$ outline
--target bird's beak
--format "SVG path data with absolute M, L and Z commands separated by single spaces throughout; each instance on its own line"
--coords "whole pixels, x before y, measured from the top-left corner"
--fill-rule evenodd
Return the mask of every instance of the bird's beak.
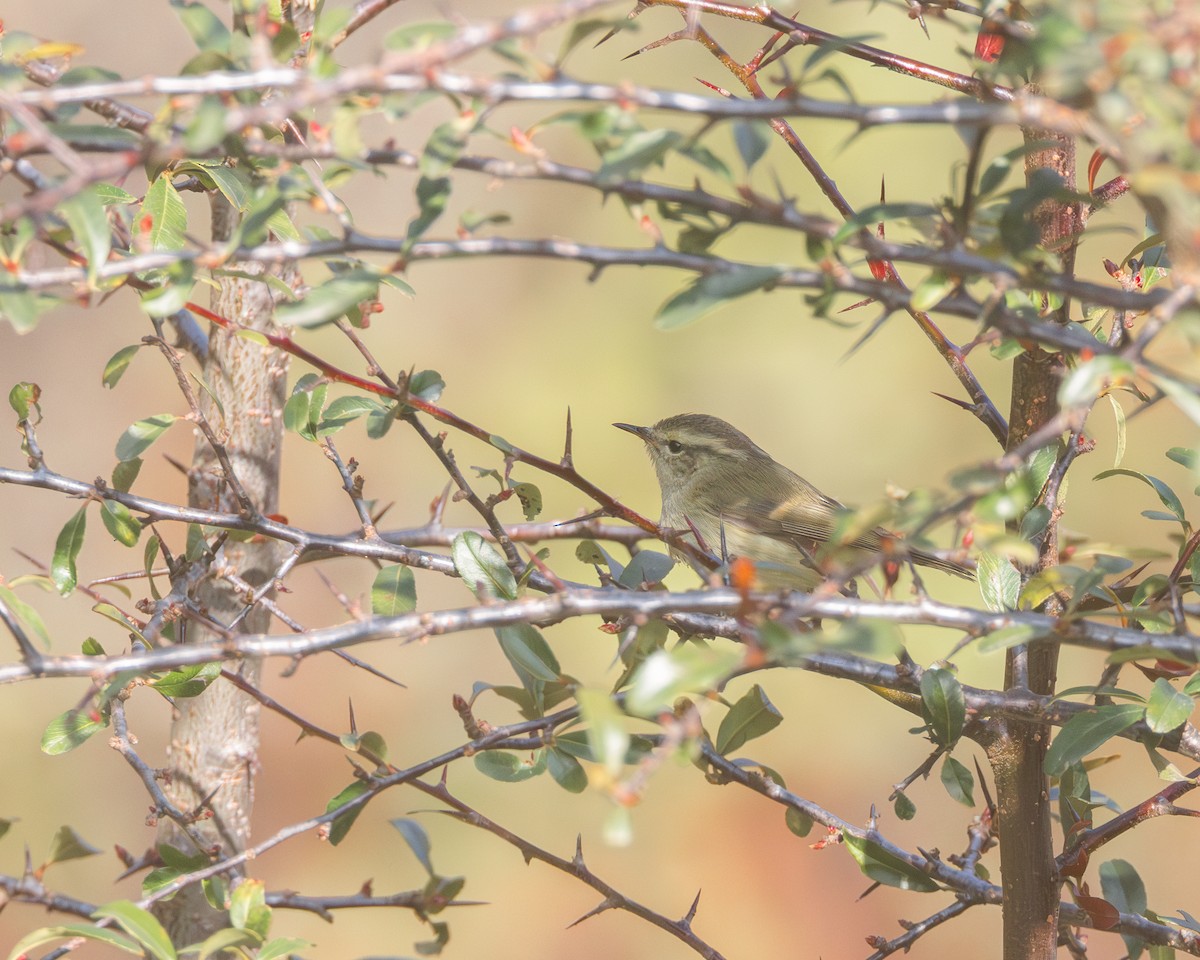
M 617 428 L 631 433 L 637 436 L 646 442 L 650 442 L 650 427 L 638 426 L 625 423 L 614 423 L 613 426 Z

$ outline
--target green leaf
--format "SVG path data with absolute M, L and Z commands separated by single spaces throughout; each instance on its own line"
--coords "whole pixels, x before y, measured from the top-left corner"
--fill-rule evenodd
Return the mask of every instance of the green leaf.
M 1196 470 L 1200 465 L 1200 453 L 1195 449 L 1183 447 L 1172 447 L 1166 453 L 1167 458 L 1176 463 L 1190 470 Z
M 148 896 L 156 894 L 173 884 L 183 875 L 184 871 L 171 867 L 156 867 L 143 876 L 141 887 L 143 896 Z M 163 899 L 174 899 L 174 894 L 168 894 Z
M 379 276 L 375 272 L 366 270 L 353 270 L 338 275 L 309 290 L 301 300 L 281 305 L 275 313 L 281 325 L 311 328 L 332 322 L 351 310 L 357 310 L 360 303 L 377 299 L 379 290 Z
M 363 803 L 350 810 L 335 817 L 330 823 L 329 838 L 330 845 L 337 846 L 347 834 L 367 804 Z M 325 813 L 328 813 L 359 797 L 368 792 L 370 788 L 366 782 L 356 780 L 344 789 L 328 802 Z
M 1144 717 L 1145 709 L 1137 704 L 1121 704 L 1095 707 L 1074 716 L 1063 725 L 1048 749 L 1045 764 L 1045 772 L 1051 776 L 1060 776 L 1074 763 L 1081 760 L 1093 751 Z
M 414 820 L 407 818 L 397 818 L 390 821 L 391 825 L 400 833 L 406 843 L 431 877 L 436 874 L 430 858 L 431 848 L 431 843 L 427 833 L 421 825 Z
M 182 873 L 189 872 L 200 869 L 212 863 L 206 853 L 198 853 L 188 854 L 168 843 L 159 843 L 156 848 L 160 858 L 164 864 Z
M 116 352 L 107 362 L 102 375 L 102 384 L 110 389 L 116 386 L 128 367 L 133 358 L 141 348 L 140 343 L 124 347 Z
M 8 587 L 0 584 L 0 599 L 20 621 L 36 634 L 45 648 L 49 649 L 49 636 L 44 621 L 38 611 L 19 597 Z
M 228 115 L 228 108 L 222 100 L 215 96 L 204 96 L 197 103 L 184 131 L 183 142 L 185 150 L 194 153 L 205 153 L 221 144 L 226 135 L 225 123 Z M 197 178 L 209 189 L 213 189 L 216 185 L 212 178 L 203 173 L 196 172 Z M 238 211 L 244 210 L 245 194 L 243 189 L 243 203 L 231 202 Z M 177 171 L 190 164 L 184 163 L 176 166 Z
M 222 160 L 202 160 L 200 161 L 186 161 L 176 166 L 176 171 L 182 173 L 193 173 L 210 189 L 217 189 L 237 211 L 243 212 L 248 208 L 250 197 L 250 187 L 243 172 L 237 168 L 226 166 Z M 223 119 L 228 110 L 216 97 L 206 97 L 202 101 L 199 109 L 202 113 L 210 109 L 216 112 L 215 120 L 220 123 L 220 130 L 213 133 L 220 136 L 208 145 L 215 146 L 224 135 Z
M 1194 779 L 1187 776 L 1149 743 L 1143 742 L 1142 745 L 1146 752 L 1160 779 L 1169 782 L 1190 782 Z
M 415 373 L 408 379 L 407 386 L 409 394 L 430 402 L 438 401 L 446 385 L 444 380 L 436 370 L 426 369 Z
M 1060 406 L 1065 408 L 1092 403 L 1107 390 L 1113 381 L 1134 376 L 1133 364 L 1125 358 L 1111 355 L 1099 355 L 1080 363 L 1071 370 L 1059 385 L 1058 397 Z
M 543 500 L 540 488 L 529 482 L 512 483 L 512 490 L 520 502 L 525 520 L 532 521 L 536 519 L 541 512 L 543 505 Z
M 1017 166 L 1016 161 L 1027 151 L 1023 143 L 1020 147 L 1002 154 L 991 161 L 981 175 L 977 192 L 982 197 L 986 196 L 994 191 L 1007 179 L 1009 175 Z
M 626 669 L 614 685 L 614 690 L 622 689 L 629 683 L 640 664 L 655 651 L 664 648 L 669 635 L 669 629 L 664 621 L 652 620 L 638 627 L 632 642 L 623 642 L 619 651 L 619 656 Z
M 770 701 L 760 685 L 756 684 L 737 701 L 722 720 L 716 737 L 715 750 L 722 755 L 738 750 L 748 741 L 767 733 L 782 722 L 783 716 Z
M 996 554 L 985 552 L 978 558 L 976 575 L 982 598 L 986 607 L 993 612 L 1016 611 L 1020 588 L 1020 574 L 1006 557 Z
M 384 38 L 384 48 L 391 50 L 423 50 L 449 39 L 457 34 L 460 27 L 454 23 L 439 21 L 420 21 L 405 24 L 387 33 Z
M 87 260 L 88 285 L 95 286 L 97 271 L 107 260 L 111 247 L 111 233 L 103 203 L 93 189 L 85 189 L 59 205 L 59 210 L 67 221 L 76 243 Z
M 1177 690 L 1164 678 L 1158 678 L 1155 682 L 1145 709 L 1146 721 L 1151 730 L 1159 734 L 1165 734 L 1181 726 L 1190 716 L 1195 705 L 1191 697 Z
M 69 826 L 63 825 L 56 833 L 51 843 L 50 851 L 45 861 L 47 865 L 93 856 L 102 852 L 84 840 Z
M 139 942 L 157 960 L 176 960 L 177 955 L 168 935 L 157 919 L 147 911 L 128 901 L 121 900 L 109 903 L 97 909 L 91 916 L 97 919 L 112 919 L 129 935 Z
M 126 547 L 132 547 L 138 542 L 142 528 L 140 523 L 135 519 L 129 509 L 119 502 L 110 500 L 103 500 L 101 510 L 101 519 L 104 525 L 113 538 Z
M 123 462 L 133 460 L 139 456 L 179 418 L 169 414 L 159 414 L 136 422 L 126 429 L 116 444 L 115 452 L 118 460 Z
M 671 708 L 676 698 L 688 693 L 706 692 L 728 676 L 741 662 L 741 653 L 736 650 L 690 644 L 676 647 L 672 651 L 660 650 L 652 654 L 636 670 L 626 702 L 627 710 L 636 715 L 649 716 Z
M 368 730 L 360 734 L 345 734 L 340 737 L 343 746 L 364 756 L 376 758 L 380 761 L 386 760 L 388 750 L 386 741 L 382 735 L 375 731 Z
M 838 246 L 859 231 L 872 228 L 878 224 L 896 220 L 925 218 L 937 213 L 929 204 L 895 202 L 891 203 L 883 202 L 860 209 L 855 215 L 840 226 L 832 241 L 834 246 Z
M 415 192 L 419 213 L 409 222 L 406 232 L 406 245 L 410 245 L 422 236 L 427 229 L 439 218 L 444 211 L 451 193 L 451 180 L 447 177 L 432 178 L 420 177 Z
M 236 928 L 225 928 L 210 935 L 201 943 L 197 952 L 197 960 L 208 960 L 215 957 L 246 956 L 261 956 L 252 949 L 262 945 L 263 938 L 251 930 Z M 237 896 L 245 882 L 233 892 L 233 898 Z M 239 949 L 243 947 L 250 948 L 250 952 Z
M 169 173 L 163 173 L 151 184 L 135 221 L 141 234 L 137 242 L 146 245 L 155 250 L 177 251 L 183 248 L 186 240 L 187 220 L 187 210 L 172 182 Z
M 940 775 L 941 781 L 947 792 L 953 799 L 969 807 L 974 807 L 973 791 L 974 783 L 972 774 L 966 766 L 951 756 L 947 755 L 944 760 Z
M 526 781 L 544 773 L 547 765 L 546 750 L 537 750 L 532 761 L 528 761 L 514 753 L 508 751 L 490 750 L 475 754 L 474 765 L 479 772 L 490 778 L 500 782 L 513 783 Z
M 138 627 L 114 606 L 105 602 L 99 602 L 92 608 L 94 612 L 110 620 L 140 639 L 144 639 Z
M 66 596 L 73 591 L 77 583 L 76 560 L 82 546 L 86 529 L 86 503 L 66 523 L 58 535 L 51 564 L 51 578 L 61 595 Z
M 476 126 L 477 121 L 472 114 L 464 114 L 436 127 L 426 143 L 418 162 L 418 170 L 423 177 L 432 180 L 443 177 L 452 170 L 467 145 L 469 132 Z
M 329 8 L 324 3 L 315 4 L 317 12 L 317 18 L 314 25 L 312 40 L 314 46 L 326 46 L 350 21 L 352 11 L 343 7 Z
M 939 889 L 937 884 L 920 869 L 893 855 L 876 842 L 866 838 L 861 838 L 847 833 L 843 835 L 845 845 L 865 875 L 875 882 L 902 889 L 920 892 L 934 892 Z
M 742 120 L 733 122 L 732 129 L 735 145 L 746 171 L 749 172 L 765 154 L 772 140 L 768 133 L 769 128 L 766 121 Z
M 113 470 L 111 478 L 113 488 L 121 492 L 128 492 L 139 475 L 143 462 L 140 458 L 134 458 L 130 460 L 118 462 Z
M 947 297 L 954 291 L 959 282 L 956 277 L 935 271 L 921 281 L 912 292 L 910 303 L 911 309 L 918 312 L 926 312 L 934 309 Z
M 1021 538 L 1032 543 L 1047 527 L 1051 518 L 1051 511 L 1045 504 L 1036 504 L 1022 517 L 1019 533 Z
M 1140 480 L 1148 485 L 1155 491 L 1163 505 L 1167 507 L 1175 519 L 1179 521 L 1186 531 L 1190 529 L 1182 503 L 1179 497 L 1168 484 L 1156 477 L 1125 468 L 1115 468 L 1098 473 L 1093 479 L 1099 480 L 1114 476 L 1129 476 Z
M 38 296 L 28 289 L 14 289 L 10 287 L 0 286 L 0 319 L 7 320 L 15 332 L 22 334 L 29 332 L 35 328 L 42 312 L 59 302 L 55 299 Z
M 638 176 L 648 166 L 661 163 L 666 154 L 682 140 L 682 134 L 662 127 L 632 134 L 626 138 L 616 147 L 604 153 L 602 157 L 602 164 L 597 174 L 597 179 L 602 182 L 609 182 Z
M 1115 430 L 1114 457 L 1114 468 L 1119 468 L 1124 458 L 1127 442 L 1127 424 L 1125 412 L 1120 402 L 1113 393 L 1109 393 L 1108 398 L 1114 414 Z
M 285 429 L 296 433 L 310 441 L 316 441 L 314 426 L 320 419 L 327 390 L 327 385 L 321 384 L 315 375 L 310 374 L 304 376 L 297 382 L 285 404 L 283 415 Z
M 428 880 L 422 890 L 422 898 L 425 911 L 429 914 L 435 914 L 439 913 L 456 898 L 463 888 L 466 882 L 464 877 L 443 877 L 435 875 Z
M 334 399 L 324 410 L 315 432 L 318 437 L 332 435 L 362 416 L 371 414 L 381 409 L 383 405 L 378 401 L 368 397 L 348 396 Z
M 262 880 L 246 878 L 232 890 L 229 914 L 231 923 L 236 927 L 254 933 L 260 941 L 269 933 L 271 912 L 265 901 L 265 892 Z
M 556 682 L 561 675 L 561 668 L 549 645 L 538 630 L 530 624 L 519 623 L 496 628 L 495 632 L 505 655 L 524 682 L 529 678 L 546 682 Z
M 8 395 L 9 404 L 17 415 L 19 421 L 29 420 L 31 410 L 37 413 L 40 420 L 40 409 L 37 404 L 41 393 L 40 387 L 34 383 L 22 381 L 13 386 Z
M 952 749 L 960 737 L 965 724 L 966 712 L 965 701 L 960 683 L 949 670 L 941 668 L 930 668 L 922 674 L 920 685 L 924 715 L 935 742 L 947 750 Z
M 222 20 L 200 3 L 193 0 L 170 0 L 170 5 L 175 8 L 182 23 L 199 50 L 204 51 L 213 51 L 225 54 L 230 53 L 231 33 Z
M 488 435 L 487 442 L 507 455 L 515 452 L 515 447 L 504 438 L 498 435 L 492 434 Z
M 580 793 L 584 791 L 588 784 L 587 774 L 583 767 L 575 757 L 563 750 L 555 746 L 551 746 L 547 753 L 547 767 L 551 776 L 559 786 L 572 793 Z
M 1133 865 L 1124 860 L 1116 859 L 1101 864 L 1099 870 L 1103 895 L 1105 899 L 1122 912 L 1139 916 L 1145 914 L 1148 907 L 1147 895 L 1144 884 Z M 1122 934 L 1129 960 L 1137 960 L 1145 947 L 1144 941 L 1129 934 Z
M 143 567 L 150 592 L 155 600 L 162 599 L 154 582 L 153 566 L 159 552 L 161 543 L 157 535 L 152 534 L 145 543 L 143 553 Z
M 151 684 L 154 690 L 165 697 L 186 698 L 199 696 L 220 675 L 221 667 L 220 663 L 192 664 L 171 671 L 153 680 Z
M 185 307 L 194 284 L 194 264 L 187 262 L 175 264 L 164 273 L 160 284 L 140 294 L 141 307 L 151 318 L 163 318 L 171 316 Z
M 395 403 L 381 404 L 379 408 L 368 415 L 367 430 L 367 436 L 372 439 L 379 439 L 386 435 L 395 421 L 399 404 Z
M 805 837 L 811 832 L 814 822 L 809 815 L 789 805 L 785 811 L 785 825 L 790 832 L 799 837 Z
M 70 939 L 81 938 L 102 943 L 138 957 L 144 957 L 143 950 L 136 943 L 113 930 L 84 924 L 69 924 L 40 928 L 33 931 L 21 938 L 13 947 L 8 956 L 8 960 L 27 960 L 32 949 L 60 939 Z
M 297 938 L 276 938 L 266 943 L 257 953 L 257 960 L 285 960 L 296 954 L 301 953 L 312 946 L 311 942 Z
M 894 811 L 898 819 L 902 821 L 910 821 L 915 817 L 917 810 L 915 803 L 903 792 L 898 792 L 894 802 Z
M 246 245 L 251 245 L 263 242 L 268 239 L 268 235 L 276 217 L 285 210 L 286 200 L 281 194 L 278 185 L 274 184 L 254 190 L 249 199 L 238 231 L 233 238 Z
M 106 728 L 107 721 L 93 719 L 89 710 L 85 709 L 77 710 L 73 709 L 61 714 L 49 723 L 43 733 L 41 740 L 41 750 L 46 754 L 52 756 L 64 754 L 80 746 L 96 733 Z
M 452 543 L 452 556 L 458 574 L 480 599 L 487 597 L 504 600 L 515 600 L 517 596 L 517 580 L 497 549 L 479 534 L 473 531 L 468 531 L 456 536 Z
M 1089 817 L 1093 808 L 1100 805 L 1093 803 L 1090 784 L 1086 768 L 1081 762 L 1071 763 L 1059 777 L 1058 792 L 1059 815 L 1063 823 L 1073 823 L 1081 819 Z
M 302 238 L 285 205 L 273 211 L 267 218 L 266 225 L 274 239 L 287 242 L 301 242 Z
M 410 612 L 416 609 L 415 578 L 410 568 L 397 564 L 380 569 L 376 576 L 371 589 L 371 601 L 372 613 L 377 616 L 394 616 Z
M 991 653 L 1007 649 L 1013 646 L 1029 642 L 1040 635 L 1040 631 L 1031 624 L 1013 624 L 998 629 L 984 636 L 979 643 L 979 653 Z
M 625 568 L 616 572 L 616 578 L 619 583 L 635 590 L 645 584 L 655 585 L 661 582 L 675 565 L 675 561 L 665 554 L 650 550 L 640 550 L 632 558 Z
M 595 761 L 600 764 L 610 779 L 617 779 L 626 761 L 626 755 L 630 745 L 627 719 L 607 693 L 588 688 L 579 688 L 576 692 L 576 698 L 586 730 L 587 741 Z
M 669 299 L 660 307 L 655 319 L 655 326 L 661 330 L 671 330 L 688 324 L 728 301 L 753 292 L 767 288 L 777 280 L 781 272 L 779 268 L 758 266 L 740 266 L 729 270 L 724 270 L 703 276 Z

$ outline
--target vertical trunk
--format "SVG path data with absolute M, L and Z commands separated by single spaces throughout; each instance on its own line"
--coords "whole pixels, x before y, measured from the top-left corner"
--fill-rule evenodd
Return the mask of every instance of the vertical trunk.
M 180 809 L 191 809 L 207 796 L 214 817 L 195 825 L 216 854 L 225 856 L 249 847 L 254 775 L 259 749 L 258 703 L 231 685 L 218 679 L 198 698 L 181 700 L 172 728 L 168 754 L 172 779 L 169 796 Z M 200 392 L 201 408 L 222 437 L 236 476 L 259 513 L 277 513 L 288 357 L 231 331 L 213 327 L 203 374 L 209 392 Z M 211 298 L 213 312 L 243 328 L 265 331 L 273 325 L 274 298 L 267 283 L 243 278 L 224 277 Z M 210 907 L 199 886 L 194 885 L 156 908 L 175 944 L 195 943 L 227 925 L 226 914 Z M 190 505 L 236 512 L 239 506 L 222 476 L 222 469 L 206 439 L 198 433 L 189 482 Z M 253 587 L 266 583 L 277 568 L 278 544 L 227 542 L 214 567 L 227 566 Z M 198 599 L 214 621 L 229 624 L 244 607 L 242 594 L 226 581 L 210 578 L 199 588 Z M 282 0 L 281 13 L 295 28 L 302 41 L 292 60 L 294 67 L 303 64 L 314 23 L 316 0 Z M 212 237 L 218 242 L 230 239 L 239 214 L 217 194 L 212 195 Z M 238 632 L 265 632 L 270 615 L 259 607 L 239 623 Z M 163 820 L 158 839 L 190 851 L 191 844 L 171 821 Z M 259 662 L 242 660 L 237 668 L 248 682 L 257 686 L 261 672 Z M 259 263 L 229 263 L 229 269 L 253 276 L 267 272 Z M 188 639 L 195 642 L 219 638 L 192 624 Z M 290 264 L 276 271 L 295 286 L 296 270 Z M 234 14 L 234 29 L 252 30 L 242 14 Z
M 258 751 L 258 703 L 219 678 L 199 697 L 179 700 L 168 749 L 171 800 L 183 810 L 193 810 L 207 797 L 213 816 L 194 825 L 212 851 L 224 857 L 249 845 L 254 772 Z M 259 512 L 277 512 L 280 448 L 287 365 L 285 356 L 235 333 L 213 327 L 203 374 L 209 391 L 199 391 L 201 409 L 225 444 L 235 472 Z M 214 313 L 250 329 L 266 329 L 272 322 L 273 298 L 266 283 L 226 277 L 211 297 Z M 197 942 L 226 924 L 224 913 L 211 909 L 197 885 L 159 905 L 160 917 L 177 944 Z M 235 512 L 239 509 L 207 440 L 198 432 L 189 480 L 189 502 L 192 506 Z M 229 568 L 255 587 L 267 581 L 275 567 L 276 544 L 227 542 L 213 569 Z M 197 600 L 213 620 L 228 625 L 244 606 L 243 597 L 230 583 L 211 577 L 198 590 Z M 236 212 L 220 196 L 213 198 L 213 235 L 217 239 L 227 238 Z M 194 848 L 170 820 L 162 820 L 158 839 L 191 853 Z M 269 616 L 259 608 L 241 621 L 240 632 L 264 632 Z M 186 628 L 188 642 L 217 641 L 221 637 L 192 623 Z M 259 683 L 259 663 L 243 660 L 237 668 L 249 683 Z M 263 272 L 255 264 L 231 264 L 231 268 L 252 274 Z
M 1051 960 L 1056 954 L 1059 912 L 1059 885 L 1055 869 L 1048 784 L 1043 769 L 1051 732 L 1049 724 L 1008 721 L 987 748 L 995 779 L 1003 890 L 1004 960 Z M 1014 362 L 1008 449 L 1014 449 L 1058 413 L 1057 393 L 1064 365 L 1062 356 L 1032 346 Z M 1047 640 L 1009 650 L 1006 665 L 1005 688 L 1025 687 L 1037 694 L 1052 694 L 1056 680 L 1058 645 Z M 1060 254 L 1064 273 L 1073 274 L 1078 205 L 1054 199 L 1043 202 L 1033 213 L 1043 246 Z M 1044 130 L 1025 130 L 1025 140 L 1030 149 L 1026 159 L 1027 181 L 1040 169 L 1056 171 L 1069 191 L 1075 189 L 1075 150 L 1072 139 Z M 1057 515 L 1051 516 L 1036 566 L 1040 570 L 1057 563 Z M 1058 322 L 1067 322 L 1070 304 L 1065 303 L 1055 312 Z M 1042 607 L 1050 615 L 1061 612 L 1056 598 Z

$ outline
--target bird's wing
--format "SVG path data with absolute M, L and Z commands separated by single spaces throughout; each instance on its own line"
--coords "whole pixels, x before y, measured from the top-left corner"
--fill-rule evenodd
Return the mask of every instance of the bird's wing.
M 781 473 L 776 465 L 774 474 L 749 468 L 741 480 L 742 495 L 734 500 L 714 507 L 727 523 L 733 523 L 753 533 L 796 544 L 810 551 L 829 540 L 839 516 L 846 508 L 794 473 Z M 878 547 L 878 538 L 872 534 L 870 539 L 854 545 L 869 548 Z M 786 496 L 780 501 L 780 487 L 784 483 Z
M 789 490 L 786 499 L 780 504 L 777 491 L 782 477 L 777 473 L 771 476 L 750 469 L 744 479 L 742 497 L 720 507 L 713 505 L 713 512 L 721 515 L 726 524 L 734 524 L 751 533 L 765 536 L 796 547 L 810 562 L 822 546 L 828 543 L 839 520 L 849 509 L 789 470 L 785 478 Z M 906 556 L 917 563 L 969 578 L 972 574 L 971 566 L 941 558 L 908 544 L 900 538 L 879 526 L 861 533 L 844 546 L 879 554 Z

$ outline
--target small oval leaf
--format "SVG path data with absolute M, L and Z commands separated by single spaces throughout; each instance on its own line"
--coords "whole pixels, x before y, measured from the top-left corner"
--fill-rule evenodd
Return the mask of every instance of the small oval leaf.
M 376 576 L 371 591 L 371 601 L 372 613 L 378 616 L 394 616 L 410 612 L 416 609 L 416 593 L 414 576 L 410 568 L 399 564 L 381 568 Z

